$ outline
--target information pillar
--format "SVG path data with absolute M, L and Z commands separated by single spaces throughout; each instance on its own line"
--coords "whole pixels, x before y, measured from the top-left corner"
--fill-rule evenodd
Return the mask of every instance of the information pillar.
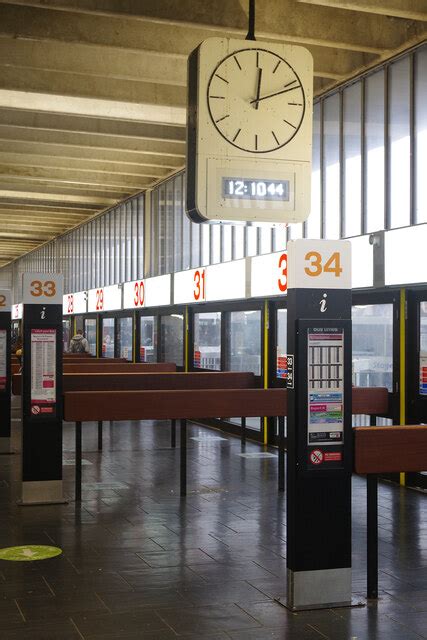
M 287 524 L 287 561 L 288 587 L 287 606 L 293 610 L 351 605 L 351 474 L 352 470 L 351 307 L 351 245 L 348 241 L 308 240 L 296 240 L 288 243 L 288 376 L 287 381 L 288 397 Z
M 0 453 L 11 453 L 11 351 L 11 290 L 0 290 Z
M 23 359 L 22 382 L 22 480 L 21 503 L 25 505 L 64 502 L 62 484 L 62 289 L 63 276 L 57 274 L 29 273 L 23 275 Z

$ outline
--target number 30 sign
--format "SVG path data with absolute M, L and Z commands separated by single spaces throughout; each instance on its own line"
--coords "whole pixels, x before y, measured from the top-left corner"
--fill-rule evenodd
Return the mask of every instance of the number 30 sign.
M 23 304 L 62 304 L 63 300 L 63 275 L 54 273 L 23 273 Z

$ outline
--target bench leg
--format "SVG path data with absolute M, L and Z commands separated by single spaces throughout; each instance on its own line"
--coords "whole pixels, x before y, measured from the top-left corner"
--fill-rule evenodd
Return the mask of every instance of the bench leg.
M 278 416 L 278 437 L 279 441 L 278 456 L 278 490 L 282 492 L 284 491 L 284 428 L 284 416 Z
M 378 478 L 376 474 L 368 474 L 367 477 L 367 595 L 369 599 L 374 599 L 378 598 Z
M 174 419 L 175 420 L 171 420 L 171 446 L 172 448 L 176 448 L 176 420 Z
M 82 469 L 82 422 L 76 422 L 75 425 L 75 498 L 76 502 L 80 502 L 81 500 Z
M 98 450 L 101 451 L 102 451 L 103 445 L 103 423 L 102 421 L 98 421 Z
M 186 496 L 187 490 L 187 462 L 186 455 L 187 433 L 187 419 L 181 419 L 180 424 L 180 443 L 181 447 L 180 452 L 180 493 L 181 497 Z
M 246 443 L 246 417 L 242 417 L 241 420 L 241 446 L 244 447 Z

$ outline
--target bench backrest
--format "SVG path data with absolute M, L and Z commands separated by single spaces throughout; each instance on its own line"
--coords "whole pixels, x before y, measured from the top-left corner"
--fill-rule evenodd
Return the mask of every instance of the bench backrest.
M 197 390 L 149 391 L 90 391 L 68 392 L 64 394 L 64 420 L 74 422 L 110 420 L 114 421 L 156 419 L 182 419 L 211 418 L 233 416 L 249 417 L 254 416 L 278 416 L 287 413 L 286 394 L 285 389 L 195 389 Z
M 385 426 L 383 427 L 359 427 L 354 429 L 355 444 L 354 449 L 354 470 L 358 473 L 386 473 L 420 471 L 427 471 L 427 426 Z
M 65 362 L 63 366 L 63 373 L 77 373 L 81 372 L 86 373 L 130 373 L 134 372 L 138 373 L 145 372 L 149 373 L 154 372 L 176 372 L 176 363 L 151 363 L 107 362 L 91 361 L 91 362 L 83 365 Z

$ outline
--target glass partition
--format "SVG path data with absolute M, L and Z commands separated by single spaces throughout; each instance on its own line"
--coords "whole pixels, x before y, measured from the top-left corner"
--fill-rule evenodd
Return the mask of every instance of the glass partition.
M 353 353 L 353 385 L 364 387 L 371 386 L 382 387 L 387 387 L 390 393 L 393 389 L 393 304 L 374 304 L 373 305 L 353 306 L 352 311 Z
M 419 333 L 420 337 L 419 358 L 420 385 L 419 390 L 420 394 L 426 396 L 427 394 L 427 301 L 420 301 L 419 318 L 420 318 Z
M 157 317 L 153 316 L 141 316 L 140 321 L 140 361 L 151 363 L 157 362 Z
M 114 358 L 114 349 L 115 341 L 114 328 L 115 322 L 114 318 L 104 318 L 102 324 L 102 357 Z
M 133 359 L 133 321 L 132 317 L 126 317 L 118 319 L 118 336 L 119 358 L 125 358 L 131 363 Z
M 221 369 L 221 312 L 214 312 L 212 313 L 196 313 L 194 316 L 194 359 L 193 364 L 194 368 L 199 368 L 217 370 Z
M 287 379 L 287 309 L 277 309 L 277 339 L 276 362 L 276 377 L 280 379 Z
M 230 323 L 229 338 L 227 352 L 227 369 L 233 371 L 251 371 L 256 375 L 261 375 L 261 311 L 257 310 L 252 310 L 248 311 L 243 311 L 229 312 Z
M 85 328 L 84 333 L 87 340 L 88 340 L 90 353 L 91 355 L 96 357 L 97 353 L 97 320 L 94 318 L 85 319 Z
M 64 320 L 63 321 L 63 349 L 64 353 L 70 352 L 69 351 L 69 346 L 71 337 L 71 319 L 66 319 Z
M 184 362 L 184 316 L 181 314 L 173 314 L 169 315 L 161 316 L 160 323 L 160 362 L 174 362 L 179 366 L 183 366 Z

